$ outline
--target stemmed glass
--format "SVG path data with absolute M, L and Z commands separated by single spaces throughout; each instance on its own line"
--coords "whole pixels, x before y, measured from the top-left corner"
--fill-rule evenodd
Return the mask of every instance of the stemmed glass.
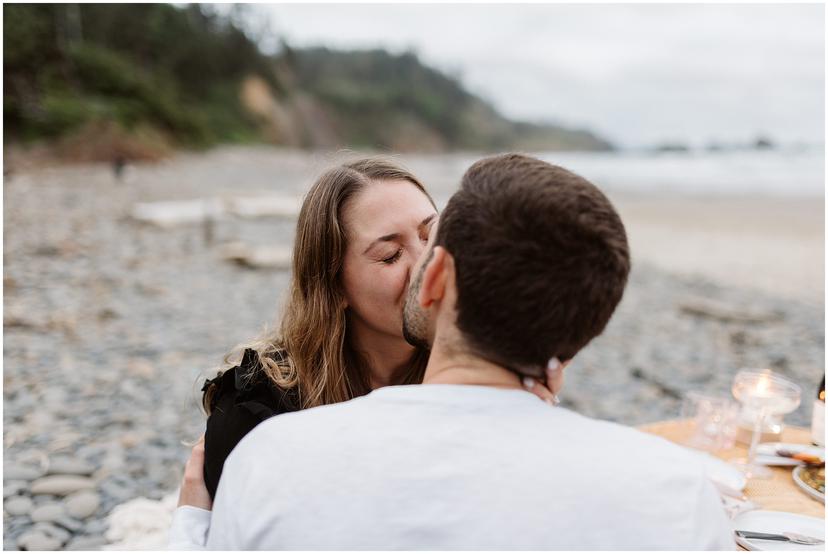
M 732 394 L 743 406 L 743 414 L 749 418 L 754 424 L 750 447 L 746 459 L 739 459 L 732 462 L 740 468 L 748 478 L 768 478 L 773 474 L 768 467 L 755 463 L 756 451 L 767 416 L 783 415 L 793 411 L 800 405 L 801 390 L 799 386 L 794 383 L 775 374 L 769 370 L 743 370 L 738 373 L 734 379 L 732 387 Z

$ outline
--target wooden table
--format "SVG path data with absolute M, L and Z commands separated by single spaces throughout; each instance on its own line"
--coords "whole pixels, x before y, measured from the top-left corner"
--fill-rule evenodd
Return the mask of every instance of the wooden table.
M 792 467 L 772 467 L 773 474 L 770 479 L 749 479 L 744 492 L 749 499 L 758 505 L 760 509 L 791 512 L 825 519 L 825 505 L 809 496 L 797 486 L 792 477 Z M 675 420 L 639 426 L 639 430 L 657 435 L 679 444 L 685 444 L 692 434 L 692 425 L 686 420 Z M 786 426 L 780 442 L 811 444 L 809 429 Z M 738 444 L 733 448 L 710 453 L 722 459 L 727 460 L 747 456 L 747 447 Z

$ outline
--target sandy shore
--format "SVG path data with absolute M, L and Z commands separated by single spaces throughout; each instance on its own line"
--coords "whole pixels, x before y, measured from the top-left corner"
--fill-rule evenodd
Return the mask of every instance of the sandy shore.
M 823 199 L 756 197 L 700 197 L 640 196 L 625 194 L 611 194 L 612 198 L 627 227 L 634 260 L 645 261 L 671 273 L 702 277 L 724 284 L 757 290 L 783 297 L 788 297 L 821 306 L 824 301 L 824 262 L 825 256 Z

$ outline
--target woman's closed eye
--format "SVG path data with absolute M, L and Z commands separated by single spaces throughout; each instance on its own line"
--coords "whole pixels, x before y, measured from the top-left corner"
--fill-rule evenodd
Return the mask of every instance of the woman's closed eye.
M 395 263 L 400 257 L 402 253 L 402 248 L 399 248 L 392 256 L 382 259 L 382 262 L 389 265 Z

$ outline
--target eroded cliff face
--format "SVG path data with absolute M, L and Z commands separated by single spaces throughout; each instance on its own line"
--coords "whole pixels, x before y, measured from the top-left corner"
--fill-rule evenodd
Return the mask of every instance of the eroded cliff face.
M 585 130 L 574 130 L 548 125 L 511 122 L 500 115 L 482 100 L 472 97 L 454 116 L 459 130 L 449 135 L 432 122 L 413 111 L 404 109 L 389 109 L 385 106 L 378 106 L 381 116 L 372 116 L 361 122 L 358 114 L 350 113 L 318 94 L 297 88 L 281 95 L 258 75 L 248 75 L 239 86 L 239 102 L 255 121 L 263 139 L 272 144 L 304 148 L 340 148 L 352 146 L 386 149 L 401 152 L 437 153 L 452 150 L 474 150 L 495 148 L 529 150 L 612 150 L 613 145 Z

